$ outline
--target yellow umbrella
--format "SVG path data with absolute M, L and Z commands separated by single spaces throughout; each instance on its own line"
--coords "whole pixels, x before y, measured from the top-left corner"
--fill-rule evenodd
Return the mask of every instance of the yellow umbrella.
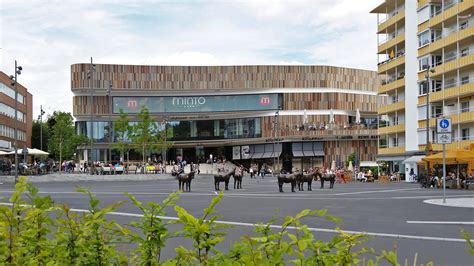
M 474 161 L 474 153 L 473 151 L 463 150 L 447 150 L 446 153 L 446 163 L 449 164 L 458 164 L 467 163 L 473 161 Z M 443 163 L 443 152 L 439 153 L 422 158 L 423 161 L 427 162 L 440 164 Z

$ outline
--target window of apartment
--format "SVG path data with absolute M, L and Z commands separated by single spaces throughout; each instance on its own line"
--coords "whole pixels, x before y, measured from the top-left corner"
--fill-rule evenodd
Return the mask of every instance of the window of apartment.
M 398 139 L 399 138 L 392 138 L 392 143 L 393 147 L 398 147 L 399 146 Z
M 461 132 L 461 136 L 462 140 L 469 140 L 470 138 L 470 132 L 469 128 L 464 128 L 466 129 L 462 129 Z
M 462 85 L 470 83 L 469 82 L 469 76 L 465 76 L 461 78 L 461 83 Z
M 3 93 L 13 99 L 15 99 L 15 93 L 14 89 L 13 89 L 2 83 L 0 83 L 0 92 Z M 22 94 L 18 93 L 17 94 L 17 100 L 18 102 L 23 104 L 24 102 L 24 97 Z
M 431 59 L 432 65 L 432 67 L 437 66 L 441 64 L 442 64 L 442 56 L 440 55 L 432 55 L 432 61 Z
M 461 57 L 463 57 L 469 55 L 469 48 L 468 47 L 461 50 Z
M 462 102 L 461 105 L 461 113 L 468 112 L 470 111 L 470 102 L 468 101 L 464 102 Z
M 426 81 L 423 81 L 418 84 L 419 86 L 419 96 L 421 96 L 427 94 L 428 90 Z
M 418 59 L 419 63 L 419 71 L 422 71 L 428 68 L 430 64 L 430 57 L 429 55 Z
M 440 30 L 432 30 L 430 31 L 431 33 L 431 40 L 429 41 L 433 42 L 441 38 L 442 36 L 442 31 Z
M 431 31 L 427 30 L 418 35 L 418 39 L 419 47 L 425 46 L 426 45 L 430 43 L 430 32 Z
M 426 21 L 430 18 L 430 7 L 431 6 L 427 5 L 417 11 L 418 15 L 418 24 L 420 24 Z
M 456 86 L 456 80 L 453 78 L 449 79 L 445 79 L 444 88 L 448 88 Z
M 439 14 L 440 12 L 441 14 L 441 9 L 442 9 L 441 5 L 431 5 L 431 17 L 433 17 Z
M 467 28 L 469 23 L 468 23 L 467 19 L 466 21 L 460 22 L 459 27 L 460 30 L 466 29 Z
M 433 117 L 439 117 L 443 115 L 443 106 L 431 106 L 432 116 Z
M 14 119 L 15 117 L 15 109 L 9 106 L 2 103 L 0 103 L 0 114 L 1 114 Z M 23 122 L 25 122 L 24 117 L 24 113 L 20 111 L 17 111 L 17 120 Z
M 432 92 L 440 91 L 442 88 L 442 80 L 431 80 L 432 82 Z

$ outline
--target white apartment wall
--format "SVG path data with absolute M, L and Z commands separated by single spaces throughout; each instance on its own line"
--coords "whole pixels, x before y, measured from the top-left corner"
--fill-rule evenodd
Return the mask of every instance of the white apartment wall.
M 406 1 L 405 4 L 405 77 L 405 113 L 410 115 L 405 118 L 405 136 L 408 137 L 404 141 L 406 151 L 418 151 L 418 145 L 417 130 L 418 122 L 417 112 L 418 94 L 417 74 L 418 72 L 418 62 L 417 58 L 418 52 L 418 38 L 417 34 L 418 28 L 417 1 Z

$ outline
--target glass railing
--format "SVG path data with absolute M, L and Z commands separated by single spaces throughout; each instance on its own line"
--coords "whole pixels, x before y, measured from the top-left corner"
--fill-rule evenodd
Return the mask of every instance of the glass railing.
M 387 35 L 389 36 L 385 39 L 380 41 L 379 41 L 378 45 L 381 45 L 391 40 L 396 38 L 401 35 L 405 34 L 405 30 L 403 30 L 405 29 L 401 30 L 394 34 L 392 33 Z
M 391 18 L 397 15 L 404 10 L 404 5 L 403 5 L 399 7 L 398 7 L 396 11 L 392 13 L 388 13 L 386 17 L 381 19 L 381 20 L 378 21 L 378 25 L 379 25 L 385 22 Z
M 388 145 L 386 144 L 379 144 L 379 148 L 395 148 L 401 146 L 399 147 L 403 147 L 405 144 L 404 142 L 401 142 L 397 143 L 393 143 Z

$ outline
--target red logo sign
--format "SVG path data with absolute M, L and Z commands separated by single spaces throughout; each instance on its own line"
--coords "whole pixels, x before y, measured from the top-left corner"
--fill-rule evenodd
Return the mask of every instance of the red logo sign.
M 263 106 L 267 106 L 271 104 L 271 99 L 267 96 L 261 96 L 260 100 L 260 104 Z
M 128 108 L 131 109 L 136 109 L 138 105 L 136 100 L 128 100 L 127 105 Z

